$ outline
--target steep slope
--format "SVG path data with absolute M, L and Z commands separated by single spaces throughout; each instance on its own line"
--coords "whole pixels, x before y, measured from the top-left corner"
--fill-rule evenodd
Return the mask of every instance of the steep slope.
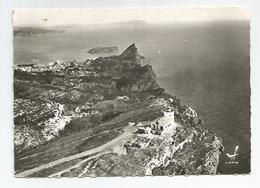
M 75 61 L 53 62 L 46 65 L 18 65 L 14 70 L 14 98 L 15 148 L 15 169 L 17 177 L 34 177 L 93 176 L 118 176 L 196 174 L 215 174 L 220 154 L 223 149 L 221 139 L 216 136 L 214 132 L 204 129 L 200 117 L 195 110 L 182 104 L 176 97 L 166 93 L 157 83 L 156 76 L 150 65 L 142 65 L 143 56 L 139 54 L 134 43 L 118 56 L 102 57 L 80 63 Z

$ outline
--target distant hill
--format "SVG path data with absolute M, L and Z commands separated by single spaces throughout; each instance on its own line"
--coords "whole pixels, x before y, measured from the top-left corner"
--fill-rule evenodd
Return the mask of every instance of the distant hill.
M 62 33 L 65 31 L 61 29 L 60 29 L 45 27 L 14 27 L 14 28 L 13 32 L 14 36 L 32 36 L 40 34 L 51 33 Z
M 137 25 L 135 26 L 147 25 L 148 23 L 143 20 L 130 20 L 128 21 L 116 22 L 109 24 L 112 25 L 117 25 L 130 26 Z

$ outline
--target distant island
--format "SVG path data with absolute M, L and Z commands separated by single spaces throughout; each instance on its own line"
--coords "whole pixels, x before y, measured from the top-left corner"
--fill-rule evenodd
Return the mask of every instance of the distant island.
M 129 21 L 115 22 L 110 24 L 113 25 L 127 26 L 131 25 L 132 26 L 136 26 L 147 25 L 148 23 L 143 20 L 127 20 Z
M 65 31 L 61 29 L 46 28 L 42 27 L 14 27 L 14 28 L 13 32 L 14 36 L 36 36 L 40 34 L 53 33 L 64 33 Z
M 108 47 L 97 47 L 93 48 L 88 51 L 89 54 L 99 54 L 106 53 L 110 53 L 114 52 L 119 51 L 119 48 L 116 46 L 112 46 Z

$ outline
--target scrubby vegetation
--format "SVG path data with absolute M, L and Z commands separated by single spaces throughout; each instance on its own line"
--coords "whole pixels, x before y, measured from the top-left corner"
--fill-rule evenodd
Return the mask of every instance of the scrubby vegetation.
M 94 158 L 83 164 L 89 168 L 89 174 L 104 175 L 146 175 L 150 173 L 155 175 L 192 174 L 214 174 L 218 161 L 217 157 L 221 143 L 216 135 L 209 131 L 205 131 L 202 126 L 203 122 L 199 114 L 192 108 L 182 104 L 180 100 L 164 91 L 157 83 L 155 74 L 150 65 L 142 65 L 141 61 L 144 57 L 139 55 L 134 43 L 119 56 L 101 57 L 94 60 L 86 60 L 83 64 L 75 61 L 54 62 L 44 65 L 18 65 L 14 71 L 14 116 L 15 132 L 15 171 L 19 172 L 59 159 L 99 147 L 125 134 L 130 141 L 111 148 L 112 152 Z M 182 125 L 165 136 L 159 135 L 151 135 L 149 129 L 151 122 L 162 117 L 167 109 L 174 110 L 175 124 Z M 63 173 L 61 176 L 67 176 L 78 175 L 82 166 Z M 125 128 L 129 127 L 129 121 L 138 127 L 129 137 Z M 37 173 L 31 176 L 41 176 L 45 173 L 55 172 L 54 168 Z M 121 155 L 126 151 L 128 155 Z M 211 160 L 211 167 L 207 162 Z M 96 165 L 96 169 L 89 167 Z M 72 162 L 65 165 L 75 164 Z

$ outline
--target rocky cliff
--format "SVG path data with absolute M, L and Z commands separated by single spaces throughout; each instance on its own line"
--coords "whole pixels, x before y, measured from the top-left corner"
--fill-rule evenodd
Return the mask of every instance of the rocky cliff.
M 14 139 L 15 147 L 15 169 L 17 177 L 24 177 L 103 176 L 165 175 L 212 174 L 216 174 L 220 154 L 223 149 L 221 139 L 213 132 L 204 128 L 201 118 L 195 110 L 182 104 L 176 97 L 167 93 L 158 85 L 155 74 L 150 65 L 143 65 L 142 61 L 144 57 L 139 54 L 134 43 L 118 56 L 102 57 L 80 63 L 73 61 L 58 61 L 43 65 L 17 65 L 14 70 L 14 113 L 15 135 Z M 174 114 L 173 117 L 167 117 L 167 114 Z

